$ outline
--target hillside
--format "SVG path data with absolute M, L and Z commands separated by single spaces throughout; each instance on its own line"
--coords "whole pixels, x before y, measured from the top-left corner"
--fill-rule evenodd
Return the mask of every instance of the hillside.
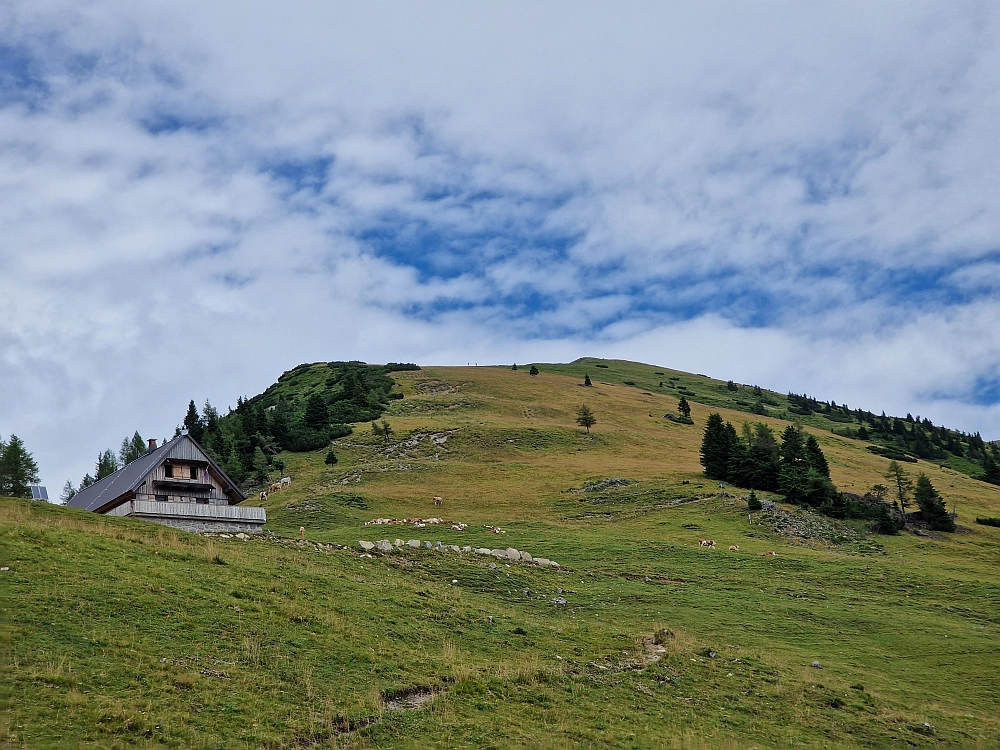
M 541 365 L 535 378 L 524 368 L 430 368 L 392 372 L 394 394 L 379 406 L 393 431 L 387 441 L 362 424 L 332 444 L 338 463 L 325 464 L 326 450 L 279 454 L 293 485 L 267 498 L 269 539 L 202 538 L 155 526 L 14 500 L 0 500 L 0 555 L 4 642 L 0 695 L 7 720 L 0 742 L 25 747 L 564 747 L 856 747 L 1000 746 L 1000 614 L 1000 529 L 973 524 L 975 516 L 1000 516 L 1000 489 L 931 459 L 906 464 L 908 471 L 925 472 L 959 514 L 960 532 L 930 536 L 868 536 L 862 524 L 829 520 L 785 505 L 748 523 L 743 492 L 704 480 L 697 454 L 710 410 L 731 421 L 759 420 L 783 430 L 788 398 L 752 416 L 724 382 L 633 363 L 585 360 L 569 365 Z M 888 460 L 865 449 L 869 443 L 833 433 L 825 415 L 797 415 L 822 446 L 837 487 L 860 494 L 882 479 Z M 421 548 L 365 557 L 357 541 L 398 538 L 476 547 L 511 547 L 559 562 L 559 569 Z M 445 524 L 364 526 L 375 518 L 433 517 L 469 525 L 462 531 Z M 678 391 L 691 402 L 693 426 L 663 419 L 676 409 Z M 575 409 L 586 402 L 598 418 L 590 435 L 574 424 Z

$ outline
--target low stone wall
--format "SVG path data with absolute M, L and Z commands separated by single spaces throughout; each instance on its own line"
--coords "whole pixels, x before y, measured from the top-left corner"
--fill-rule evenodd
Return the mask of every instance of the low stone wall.
M 161 517 L 145 515 L 132 515 L 128 517 L 157 523 L 193 533 L 214 532 L 257 534 L 262 533 L 262 524 L 256 523 L 243 523 L 230 520 L 195 520 L 172 517 Z

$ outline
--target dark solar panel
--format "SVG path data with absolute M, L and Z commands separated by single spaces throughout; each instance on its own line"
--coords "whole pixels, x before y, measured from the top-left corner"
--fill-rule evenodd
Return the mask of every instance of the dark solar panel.
M 43 500 L 47 502 L 49 500 L 46 487 L 37 485 L 31 485 L 30 488 L 32 495 L 32 499 L 39 500 Z

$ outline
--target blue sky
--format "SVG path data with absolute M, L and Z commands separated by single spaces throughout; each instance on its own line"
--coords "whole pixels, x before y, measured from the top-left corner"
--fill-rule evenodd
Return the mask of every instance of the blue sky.
M 244 3 L 177 0 L 164 10 L 119 0 L 14 2 L 0 10 L 0 434 L 18 433 L 36 454 L 51 488 L 90 469 L 97 452 L 137 429 L 146 437 L 170 434 L 190 397 L 224 406 L 261 389 L 299 362 L 341 359 L 449 364 L 569 360 L 583 355 L 625 357 L 897 413 L 909 412 L 1000 439 L 1000 182 L 998 13 L 992 3 L 645 3 L 600 5 L 509 3 L 489 7 L 458 3 L 334 4 L 299 1 L 249 9 Z

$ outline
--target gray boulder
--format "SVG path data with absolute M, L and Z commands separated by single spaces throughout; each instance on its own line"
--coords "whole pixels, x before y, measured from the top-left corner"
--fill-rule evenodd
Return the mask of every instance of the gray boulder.
M 420 540 L 412 539 L 406 542 L 406 546 L 413 548 L 420 548 L 421 544 Z
M 461 548 L 456 545 L 450 545 L 446 548 L 453 552 L 459 553 L 462 551 Z
M 465 546 L 461 548 L 461 552 L 464 553 L 469 553 L 473 552 L 473 548 L 470 546 Z
M 506 550 L 498 549 L 493 549 L 491 552 L 492 555 L 497 558 L 507 559 L 507 554 Z
M 427 549 L 431 549 L 433 544 L 429 541 L 424 541 L 423 546 Z
M 541 557 L 535 557 L 533 561 L 535 564 L 544 567 L 548 567 L 550 562 L 548 559 Z
M 508 548 L 506 551 L 506 555 L 509 560 L 515 562 L 520 561 L 521 557 L 519 551 L 514 548 Z
M 365 541 L 361 540 L 363 541 L 359 541 L 359 545 L 365 552 L 370 551 L 374 549 L 376 545 L 369 541 Z
M 387 540 L 381 540 L 376 543 L 376 547 L 379 551 L 384 552 L 390 552 L 394 551 L 393 545 Z
M 526 552 L 522 551 L 520 553 L 521 560 L 525 562 L 529 562 L 529 563 L 533 561 L 533 556 Z
M 394 546 L 396 547 L 400 547 L 404 545 L 404 544 L 403 540 L 397 538 L 394 542 Z
M 567 600 L 561 596 L 557 596 L 551 600 L 553 604 L 563 606 L 567 604 Z

